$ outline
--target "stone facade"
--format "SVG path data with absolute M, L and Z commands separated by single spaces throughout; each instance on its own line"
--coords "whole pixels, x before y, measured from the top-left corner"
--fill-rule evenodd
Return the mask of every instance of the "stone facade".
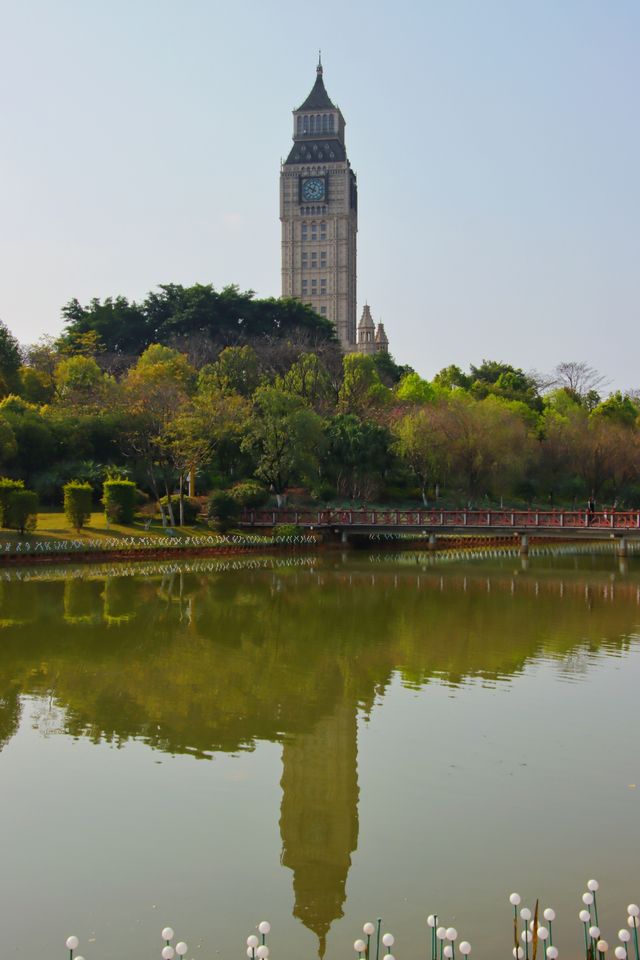
M 345 352 L 361 351 L 362 345 L 356 328 L 357 290 L 357 181 L 346 153 L 344 132 L 345 120 L 339 108 L 331 102 L 324 86 L 322 64 L 318 62 L 315 85 L 304 103 L 293 112 L 293 146 L 280 171 L 280 217 L 282 225 L 282 296 L 297 298 L 311 305 L 314 310 L 334 323 L 341 346 Z M 367 346 L 366 353 L 388 348 L 388 342 L 382 329 L 383 338 L 372 335 L 373 351 Z

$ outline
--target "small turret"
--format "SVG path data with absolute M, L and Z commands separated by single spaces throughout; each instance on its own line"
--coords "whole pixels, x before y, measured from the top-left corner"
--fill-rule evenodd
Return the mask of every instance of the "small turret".
M 387 353 L 389 348 L 389 341 L 385 331 L 383 323 L 379 321 L 375 335 L 375 342 L 377 351 Z
M 366 354 L 372 354 L 376 352 L 375 335 L 375 324 L 372 318 L 369 305 L 365 303 L 361 318 L 358 324 L 357 333 L 357 351 Z

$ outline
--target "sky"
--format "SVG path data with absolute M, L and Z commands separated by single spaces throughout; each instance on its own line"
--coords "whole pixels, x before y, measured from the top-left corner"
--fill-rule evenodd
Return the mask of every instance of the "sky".
M 314 82 L 318 48 L 322 49 L 325 86 L 346 117 L 347 148 L 359 187 L 358 316 L 366 299 L 376 321 L 383 319 L 396 361 L 410 364 L 426 378 L 452 362 L 465 369 L 487 358 L 546 373 L 560 361 L 585 360 L 608 378 L 610 389 L 640 388 L 638 362 L 640 306 L 640 2 L 634 0 L 397 0 L 390 2 L 327 0 L 315 5 L 279 0 L 0 0 L 0 318 L 24 344 L 63 330 L 60 309 L 68 300 L 121 295 L 137 300 L 161 283 L 234 283 L 261 296 L 279 296 L 280 290 L 279 168 L 291 145 L 292 110 L 304 100 Z

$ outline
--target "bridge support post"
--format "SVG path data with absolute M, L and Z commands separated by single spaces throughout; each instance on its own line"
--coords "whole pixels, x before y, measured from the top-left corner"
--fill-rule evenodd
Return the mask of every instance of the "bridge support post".
M 432 551 L 437 549 L 437 538 L 435 533 L 430 533 L 428 539 L 428 549 Z
M 520 535 L 520 554 L 526 556 L 529 552 L 529 539 L 528 535 L 524 533 Z

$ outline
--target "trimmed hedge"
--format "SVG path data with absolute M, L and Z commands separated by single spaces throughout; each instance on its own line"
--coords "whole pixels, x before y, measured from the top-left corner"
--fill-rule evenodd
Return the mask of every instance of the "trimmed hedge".
M 38 497 L 35 492 L 25 489 L 17 488 L 10 492 L 4 513 L 4 524 L 7 528 L 17 530 L 22 534 L 35 529 L 37 523 L 38 503 Z
M 72 527 L 78 532 L 90 518 L 93 498 L 93 488 L 89 483 L 85 483 L 75 480 L 63 485 L 63 492 L 64 498 L 63 503 L 65 515 Z
M 11 493 L 17 490 L 25 489 L 23 480 L 16 480 L 4 477 L 0 477 L 0 526 L 5 526 L 5 513 Z
M 102 502 L 104 506 L 107 519 L 111 522 L 123 524 L 132 524 L 134 520 L 137 496 L 136 486 L 134 482 L 122 479 L 109 479 L 104 482 Z

